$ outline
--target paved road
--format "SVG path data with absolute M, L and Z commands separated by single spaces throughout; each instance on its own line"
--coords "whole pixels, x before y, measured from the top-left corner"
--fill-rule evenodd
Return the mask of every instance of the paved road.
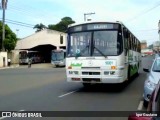
M 65 75 L 65 68 L 46 68 L 36 67 L 28 69 L 22 67 L 11 69 L 0 70 L 0 111 L 18 111 L 22 110 L 27 111 L 129 111 L 146 110 L 141 105 L 143 90 L 143 85 L 144 81 L 147 76 L 147 74 L 142 71 L 142 67 L 149 67 L 145 65 L 151 65 L 152 61 L 152 57 L 147 57 L 143 59 L 141 71 L 141 74 L 133 80 L 126 86 L 122 89 L 119 85 L 104 85 L 100 86 L 94 85 L 89 89 L 85 89 L 80 83 L 67 83 Z M 70 120 L 81 119 L 86 120 L 90 119 L 97 120 L 126 120 L 128 119 L 123 117 L 124 118 L 102 118 L 104 117 L 96 118 L 98 117 L 92 118 L 93 117 L 87 118 L 75 118 L 77 117 L 71 118 L 54 118 L 57 120 Z

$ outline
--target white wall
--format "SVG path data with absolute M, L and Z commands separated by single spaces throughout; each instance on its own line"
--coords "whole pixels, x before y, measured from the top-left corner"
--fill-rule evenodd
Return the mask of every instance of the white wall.
M 0 52 L 0 67 L 6 67 L 8 65 L 7 52 Z M 4 58 L 5 61 L 3 61 Z
M 11 57 L 12 55 L 11 59 L 11 63 L 14 64 L 19 64 L 19 50 L 14 50 L 13 49 L 12 53 Z

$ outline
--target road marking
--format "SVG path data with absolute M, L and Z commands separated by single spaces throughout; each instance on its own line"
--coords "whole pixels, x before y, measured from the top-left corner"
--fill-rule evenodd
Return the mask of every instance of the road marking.
M 140 101 L 139 105 L 138 106 L 137 110 L 142 110 L 143 106 L 143 101 Z
M 73 91 L 62 95 L 58 96 L 60 98 L 71 94 L 77 92 L 77 90 L 75 91 Z
M 7 116 L 3 117 L 0 117 L 0 120 L 7 118 L 11 118 L 9 117 L 5 117 Z M 26 110 L 20 110 L 15 113 L 19 113 L 24 111 Z

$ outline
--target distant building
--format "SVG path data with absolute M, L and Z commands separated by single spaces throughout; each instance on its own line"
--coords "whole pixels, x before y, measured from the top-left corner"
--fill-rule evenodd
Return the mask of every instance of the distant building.
M 36 32 L 36 33 L 20 40 L 19 39 L 15 48 L 15 50 L 28 50 L 37 51 L 41 52 L 46 62 L 50 62 L 51 60 L 51 51 L 55 49 L 60 49 L 58 48 L 66 49 L 66 42 L 67 34 L 62 32 L 57 31 L 53 30 L 45 29 L 39 32 Z
M 158 28 L 159 40 L 160 42 L 160 19 L 158 23 Z
M 142 40 L 144 41 L 141 41 L 141 49 L 147 49 L 147 44 L 146 40 Z
M 159 51 L 160 49 L 160 41 L 155 41 L 153 44 L 153 50 L 155 51 Z

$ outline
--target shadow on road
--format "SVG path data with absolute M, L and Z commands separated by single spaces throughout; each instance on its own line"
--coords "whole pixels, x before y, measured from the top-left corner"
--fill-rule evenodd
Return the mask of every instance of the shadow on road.
M 120 93 L 126 90 L 129 85 L 136 81 L 137 76 L 135 76 L 130 79 L 130 80 L 123 83 L 117 84 L 92 84 L 91 86 L 87 87 L 83 87 L 78 90 L 78 92 L 103 92 L 116 93 Z

